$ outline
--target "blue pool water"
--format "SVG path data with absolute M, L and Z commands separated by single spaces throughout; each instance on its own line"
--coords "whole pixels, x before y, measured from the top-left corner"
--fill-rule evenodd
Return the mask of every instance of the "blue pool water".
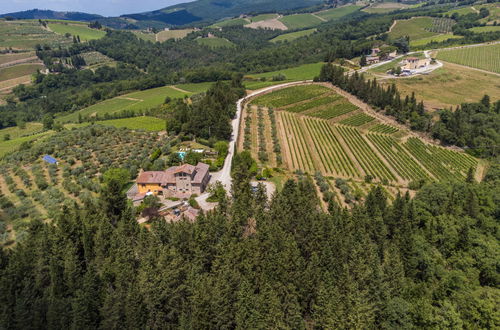
M 184 161 L 185 155 L 186 157 L 186 152 L 178 152 L 178 154 L 182 161 L 183 159 Z

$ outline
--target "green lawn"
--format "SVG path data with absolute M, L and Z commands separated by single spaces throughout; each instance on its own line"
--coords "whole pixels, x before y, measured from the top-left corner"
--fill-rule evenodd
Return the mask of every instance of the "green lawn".
M 214 38 L 201 38 L 195 39 L 199 44 L 207 46 L 211 48 L 220 48 L 224 47 L 229 48 L 235 47 L 235 44 L 224 38 L 212 37 Z
M 256 90 L 264 88 L 271 86 L 281 84 L 285 82 L 281 81 L 260 81 L 256 80 L 258 81 L 244 81 L 244 85 L 246 89 L 251 90 Z
M 354 5 L 348 5 L 350 6 L 345 6 L 337 8 L 327 10 L 319 12 L 316 13 L 316 15 L 323 18 L 327 20 L 333 20 L 341 18 L 357 11 L 363 7 Z
M 0 81 L 3 81 L 20 77 L 33 74 L 38 70 L 36 69 L 42 69 L 44 66 L 40 64 L 20 64 L 22 65 L 18 65 L 1 69 L 0 70 Z
M 66 35 L 64 34 L 69 33 L 74 36 L 79 36 L 81 41 L 87 41 L 92 40 L 99 39 L 105 36 L 106 32 L 100 30 L 92 29 L 84 25 L 76 24 L 69 24 L 49 23 L 49 27 L 52 31 L 61 35 Z
M 430 32 L 425 29 L 431 28 L 433 23 L 432 18 L 428 17 L 417 17 L 407 20 L 398 20 L 396 24 L 393 28 L 389 34 L 390 39 L 397 39 L 404 36 L 409 36 L 411 41 L 419 39 L 431 37 L 436 35 L 439 33 Z
M 430 36 L 432 37 L 423 38 L 411 41 L 410 40 L 410 45 L 414 47 L 424 46 L 425 45 L 433 41 L 438 42 L 444 41 L 450 39 L 459 39 L 464 37 L 462 36 L 455 35 L 449 34 L 439 34 L 441 35 Z
M 296 67 L 270 72 L 255 74 L 250 74 L 246 76 L 250 78 L 257 79 L 264 77 L 269 79 L 280 74 L 286 75 L 286 81 L 292 81 L 309 80 L 319 75 L 321 68 L 324 64 L 323 62 L 317 62 L 319 63 L 306 64 Z
M 496 32 L 500 31 L 500 26 L 492 26 L 493 25 L 489 26 L 475 27 L 468 29 L 471 31 L 476 33 L 491 32 Z
M 272 42 L 287 41 L 291 41 L 301 37 L 307 36 L 312 34 L 318 30 L 314 28 L 312 29 L 304 30 L 295 32 L 287 33 L 278 36 L 270 40 Z
M 187 94 L 188 96 L 193 93 L 184 93 L 174 89 L 169 86 L 155 88 L 131 93 L 103 101 L 73 113 L 58 117 L 57 120 L 62 123 L 77 122 L 80 114 L 83 117 L 90 116 L 94 116 L 97 114 L 102 118 L 106 113 L 110 114 L 122 111 L 123 110 L 135 110 L 133 111 L 145 110 L 163 104 L 167 96 L 174 98 L 182 98 Z
M 289 29 L 301 29 L 311 27 L 322 23 L 324 22 L 320 19 L 316 17 L 311 14 L 297 14 L 293 15 L 285 16 L 279 19 L 282 23 L 286 25 Z

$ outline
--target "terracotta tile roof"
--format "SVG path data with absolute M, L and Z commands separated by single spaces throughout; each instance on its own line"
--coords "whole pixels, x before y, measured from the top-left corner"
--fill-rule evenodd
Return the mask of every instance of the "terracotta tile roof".
M 166 178 L 165 177 L 166 175 L 164 171 L 148 171 L 141 173 L 138 178 L 137 181 L 138 184 L 160 184 L 164 182 Z
M 192 181 L 192 183 L 202 183 L 203 180 L 209 171 L 209 165 L 199 162 L 195 168 L 196 172 L 194 177 Z
M 192 165 L 188 164 L 183 164 L 183 165 L 176 167 L 176 168 L 173 173 L 176 174 L 176 173 L 180 173 L 182 172 L 187 173 L 191 175 L 196 169 L 196 167 Z

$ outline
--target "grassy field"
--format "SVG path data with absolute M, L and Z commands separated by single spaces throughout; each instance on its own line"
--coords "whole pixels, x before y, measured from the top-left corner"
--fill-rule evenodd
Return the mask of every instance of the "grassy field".
M 199 93 L 206 92 L 210 86 L 211 87 L 214 83 L 215 82 L 213 82 L 205 82 L 201 83 L 194 83 L 182 84 L 176 85 L 177 88 L 193 93 Z
M 320 70 L 324 63 L 319 61 L 318 63 L 306 64 L 300 66 L 282 70 L 263 73 L 246 75 L 246 77 L 257 79 L 263 78 L 270 79 L 274 76 L 281 74 L 285 75 L 287 81 L 294 81 L 309 80 L 320 74 Z M 283 82 L 277 82 L 282 84 Z
M 109 114 L 115 113 L 124 110 L 131 110 L 138 111 L 148 109 L 163 104 L 167 96 L 174 98 L 182 98 L 186 94 L 190 95 L 192 93 L 184 93 L 167 86 L 131 93 L 110 99 L 85 108 L 76 112 L 58 117 L 57 121 L 62 123 L 77 122 L 80 114 L 82 117 L 99 115 L 102 118 L 106 113 Z
M 398 20 L 396 24 L 393 28 L 389 34 L 390 39 L 397 39 L 404 36 L 409 36 L 411 41 L 419 39 L 431 37 L 438 34 L 436 33 L 427 31 L 426 29 L 430 29 L 433 25 L 433 20 L 429 17 L 419 17 L 406 20 Z
M 54 32 L 61 35 L 66 35 L 64 34 L 69 33 L 73 36 L 79 36 L 81 41 L 87 41 L 92 40 L 99 39 L 105 36 L 106 32 L 100 30 L 92 29 L 87 26 L 79 24 L 67 24 L 53 23 L 49 23 L 49 28 Z
M 408 78 L 384 80 L 384 83 L 390 84 L 395 83 L 402 95 L 409 95 L 413 92 L 415 92 L 417 99 L 423 99 L 425 104 L 428 108 L 436 109 L 453 107 L 465 102 L 478 102 L 484 94 L 489 94 L 493 101 L 500 99 L 500 95 L 498 92 L 500 84 L 500 78 L 499 76 L 461 67 L 450 63 L 445 63 L 444 67 L 436 70 L 431 74 Z
M 489 45 L 477 47 L 473 47 L 438 51 L 437 58 L 445 61 L 481 69 L 497 73 L 500 73 L 500 44 L 496 44 L 492 45 Z
M 410 6 L 404 4 L 393 2 L 383 2 L 381 3 L 375 3 L 368 7 L 363 9 L 363 11 L 368 13 L 375 14 L 382 14 L 391 12 L 397 10 L 407 8 Z
M 178 30 L 174 30 L 162 31 L 157 34 L 157 41 L 162 42 L 171 39 L 181 39 L 185 37 L 190 33 L 194 31 L 194 29 L 182 29 Z
M 231 19 L 218 22 L 210 26 L 211 27 L 213 28 L 218 27 L 240 26 L 242 26 L 249 23 L 249 20 L 248 20 L 241 18 L 234 18 L 236 19 Z
M 322 23 L 324 22 L 320 19 L 311 14 L 297 14 L 293 15 L 285 16 L 279 19 L 280 21 L 288 27 L 288 29 L 301 29 L 311 27 Z
M 450 16 L 456 13 L 456 14 L 460 15 L 464 15 L 472 13 L 476 13 L 475 12 L 471 7 L 472 6 L 465 6 L 467 7 L 463 7 L 451 10 L 445 13 L 445 14 Z
M 31 57 L 35 56 L 35 53 L 33 52 L 24 52 L 22 53 L 17 53 L 0 55 L 0 64 L 3 64 L 18 60 L 20 60 Z
M 141 116 L 137 117 L 97 121 L 95 124 L 106 126 L 110 126 L 118 128 L 125 128 L 137 130 L 154 131 L 160 131 L 165 130 L 165 120 L 159 118 L 147 116 Z M 65 126 L 68 128 L 77 127 L 81 127 L 91 125 L 91 123 L 84 123 L 80 124 L 69 124 Z
M 418 47 L 423 46 L 431 42 L 439 42 L 444 41 L 450 39 L 459 39 L 464 37 L 462 36 L 455 35 L 449 34 L 441 34 L 433 36 L 410 41 L 410 46 L 414 47 Z
M 153 33 L 147 33 L 140 31 L 135 30 L 131 31 L 133 33 L 139 38 L 146 41 L 156 42 L 156 35 Z
M 500 26 L 494 26 L 490 25 L 492 26 L 488 26 L 474 27 L 467 30 L 469 30 L 476 33 L 491 32 L 496 32 L 500 31 Z
M 9 135 L 11 139 L 16 139 L 21 137 L 26 136 L 32 135 L 36 133 L 41 133 L 43 129 L 43 125 L 41 123 L 29 122 L 30 123 L 26 123 L 26 127 L 23 129 L 19 128 L 18 126 L 5 128 L 4 129 L 0 129 L 0 141 L 4 141 L 4 136 L 8 134 Z
M 22 65 L 18 65 L 1 69 L 0 70 L 0 81 L 3 81 L 17 78 L 28 75 L 34 74 L 38 69 L 42 69 L 44 66 L 40 64 L 20 64 Z
M 250 21 L 253 22 L 257 22 L 266 20 L 273 19 L 277 18 L 279 16 L 276 14 L 272 13 L 270 14 L 261 14 L 250 18 Z
M 278 36 L 270 40 L 271 42 L 275 42 L 292 41 L 298 38 L 310 35 L 317 31 L 317 29 L 313 28 L 314 29 L 309 29 L 295 32 L 287 33 Z
M 339 19 L 357 11 L 363 7 L 354 5 L 348 5 L 350 6 L 345 6 L 337 8 L 335 8 L 323 11 L 317 12 L 316 15 L 324 19 L 328 20 L 332 20 Z
M 15 138 L 10 138 L 12 139 L 7 141 L 1 140 L 0 141 L 0 158 L 1 158 L 7 154 L 16 150 L 20 147 L 23 142 L 28 142 L 40 139 L 48 136 L 54 133 L 53 131 L 47 131 L 38 134 L 34 134 L 32 135 L 19 137 Z M 4 130 L 0 130 L 0 134 L 3 138 L 3 134 L 1 132 Z
M 7 48 L 11 47 L 15 49 L 34 49 L 35 45 L 40 44 L 47 44 L 54 47 L 56 46 L 70 43 L 69 39 L 49 31 L 42 28 L 38 22 L 32 21 L 17 20 L 15 21 L 0 21 L 0 48 Z
M 223 47 L 227 48 L 231 48 L 235 47 L 235 44 L 224 38 L 212 37 L 214 38 L 201 38 L 195 39 L 199 44 L 207 46 L 211 48 L 223 48 Z

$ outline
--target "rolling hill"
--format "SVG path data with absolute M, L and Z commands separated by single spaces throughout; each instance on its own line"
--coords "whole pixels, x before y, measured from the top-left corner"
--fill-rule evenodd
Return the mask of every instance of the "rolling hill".
M 23 11 L 11 13 L 1 14 L 0 18 L 5 17 L 9 17 L 17 19 L 54 19 L 63 20 L 84 21 L 88 21 L 97 20 L 103 18 L 103 16 L 95 14 L 91 14 L 79 12 L 63 12 L 48 10 L 33 9 L 31 10 Z
M 128 18 L 140 21 L 159 21 L 171 25 L 182 25 L 189 24 L 194 22 L 214 20 L 229 17 L 239 16 L 240 14 L 273 12 L 309 7 L 325 2 L 321 0 L 256 0 L 252 1 L 242 0 L 221 0 L 217 1 L 209 0 L 199 0 L 193 2 L 180 4 L 154 11 L 129 15 L 122 15 L 121 18 Z

